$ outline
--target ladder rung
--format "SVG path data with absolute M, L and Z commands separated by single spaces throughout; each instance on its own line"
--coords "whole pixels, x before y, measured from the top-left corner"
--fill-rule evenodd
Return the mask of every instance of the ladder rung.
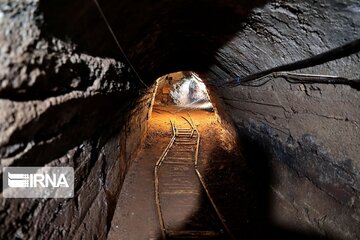
M 165 161 L 161 164 L 168 164 L 183 165 L 192 165 L 195 163 L 193 162 L 189 162 L 181 161 L 183 162 L 171 161 Z
M 188 239 L 188 238 L 192 238 L 211 237 L 218 237 L 224 234 L 220 233 L 222 232 L 214 231 L 206 231 L 186 230 L 173 231 L 171 230 L 166 230 L 166 232 L 167 236 L 172 237 Z
M 193 158 L 194 157 L 189 157 L 183 156 L 185 157 L 177 156 L 168 156 L 164 159 L 172 159 L 187 160 L 192 160 Z
M 180 189 L 182 190 L 165 191 L 160 192 L 161 195 L 169 195 L 184 194 L 193 194 L 200 195 L 200 192 L 197 190 L 193 191 L 195 190 L 186 190 Z

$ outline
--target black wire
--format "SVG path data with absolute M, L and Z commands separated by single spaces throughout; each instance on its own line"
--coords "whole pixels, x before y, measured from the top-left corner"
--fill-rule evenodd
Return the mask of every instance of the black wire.
M 235 85 L 227 85 L 230 87 L 242 86 L 251 87 L 259 87 L 263 86 L 268 83 L 268 82 L 277 78 L 282 78 L 286 81 L 291 84 L 335 84 L 340 85 L 338 84 L 348 85 L 355 89 L 360 90 L 360 79 L 349 79 L 342 77 L 325 76 L 317 75 L 301 74 L 297 74 L 285 72 L 278 73 L 273 73 L 254 80 L 249 82 L 239 82 Z
M 302 60 L 288 64 L 266 70 L 258 73 L 253 74 L 241 79 L 241 81 L 237 81 L 239 77 L 234 77 L 233 80 L 222 85 L 218 86 L 219 87 L 227 86 L 232 87 L 243 85 L 247 82 L 252 82 L 277 72 L 291 71 L 298 70 L 326 63 L 327 62 L 342 58 L 356 53 L 360 51 L 360 39 L 358 39 L 344 45 L 315 56 Z M 357 89 L 359 83 L 355 81 L 347 82 L 343 81 L 341 84 L 353 85 Z M 339 81 L 334 81 L 333 84 L 339 84 Z
M 138 73 L 135 68 L 130 61 L 121 45 L 116 36 L 101 7 L 97 0 L 94 0 L 94 2 L 101 16 L 107 27 L 115 42 L 123 56 L 126 61 L 135 74 L 138 79 L 141 83 L 143 85 L 147 88 L 148 88 L 148 85 L 143 81 Z

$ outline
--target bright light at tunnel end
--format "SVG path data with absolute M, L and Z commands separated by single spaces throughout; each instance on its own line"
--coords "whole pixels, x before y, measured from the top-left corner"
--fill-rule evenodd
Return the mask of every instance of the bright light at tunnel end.
M 203 109 L 213 109 L 206 87 L 201 78 L 195 73 L 191 72 L 191 76 L 183 79 L 177 83 L 174 84 L 170 91 L 171 97 L 176 105 L 180 107 L 190 108 Z

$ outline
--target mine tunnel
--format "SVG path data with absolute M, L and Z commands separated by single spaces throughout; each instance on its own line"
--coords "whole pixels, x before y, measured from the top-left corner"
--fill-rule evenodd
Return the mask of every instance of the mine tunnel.
M 359 156 L 360 134 L 360 4 L 358 0 L 252 0 L 168 1 L 88 0 L 1 0 L 0 5 L 0 156 L 1 162 L 0 239 L 328 239 L 360 240 L 360 160 Z

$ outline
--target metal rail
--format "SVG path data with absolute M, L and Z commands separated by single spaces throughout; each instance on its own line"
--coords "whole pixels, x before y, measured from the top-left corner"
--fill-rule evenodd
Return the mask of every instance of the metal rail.
M 197 140 L 196 152 L 194 165 L 195 171 L 203 188 L 205 191 L 219 219 L 221 220 L 222 224 L 226 231 L 228 235 L 231 239 L 235 240 L 235 238 L 233 234 L 231 232 L 229 228 L 226 223 L 226 221 L 220 212 L 215 203 L 205 183 L 204 179 L 201 174 L 198 168 L 198 157 L 200 142 L 200 134 L 191 117 L 189 113 L 188 112 L 188 116 L 189 116 L 192 128 L 197 132 L 198 139 Z
M 187 135 L 184 131 L 190 133 L 189 138 L 190 139 L 194 136 L 195 132 L 197 136 L 196 142 L 196 146 L 194 160 L 194 168 L 196 175 L 210 202 L 217 216 L 220 220 L 229 238 L 235 240 L 235 238 L 228 227 L 224 218 L 217 207 L 207 187 L 203 177 L 200 172 L 198 168 L 198 159 L 200 143 L 200 134 L 189 113 L 187 113 L 189 118 L 181 117 L 190 125 L 191 129 L 180 129 L 176 128 L 175 123 L 170 121 L 172 128 L 172 133 L 173 135 L 169 143 L 160 157 L 155 166 L 155 195 L 158 215 L 161 228 L 162 235 L 162 239 L 166 240 L 167 235 L 174 235 L 173 231 L 169 230 L 166 230 L 160 202 L 159 179 L 158 175 L 160 167 L 174 143 L 176 141 L 185 144 L 187 143 L 176 139 L 176 136 Z M 195 143 L 189 143 L 189 145 L 195 145 Z M 200 233 L 203 234 L 211 234 L 209 233 Z M 195 232 L 191 234 L 196 234 Z
M 174 123 L 170 120 L 173 135 L 168 145 L 167 146 L 159 159 L 156 164 L 154 170 L 155 182 L 154 180 L 155 188 L 155 198 L 157 209 L 159 219 L 160 227 L 161 225 L 162 239 L 166 240 L 166 231 L 164 222 L 162 214 L 162 211 L 160 203 L 159 188 L 159 184 L 158 171 L 169 150 L 173 144 L 176 138 L 176 131 L 175 120 Z

